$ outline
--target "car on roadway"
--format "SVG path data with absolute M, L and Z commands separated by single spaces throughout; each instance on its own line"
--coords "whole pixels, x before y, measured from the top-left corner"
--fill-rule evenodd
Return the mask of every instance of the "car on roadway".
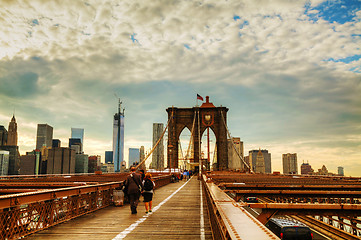
M 279 218 L 274 217 L 276 218 L 272 218 L 266 223 L 266 227 L 268 228 L 281 239 L 284 240 L 312 240 L 313 238 L 313 234 L 308 226 L 294 219 L 282 217 L 277 217 Z
M 245 202 L 250 203 L 259 203 L 259 201 L 257 197 L 246 197 L 245 200 Z

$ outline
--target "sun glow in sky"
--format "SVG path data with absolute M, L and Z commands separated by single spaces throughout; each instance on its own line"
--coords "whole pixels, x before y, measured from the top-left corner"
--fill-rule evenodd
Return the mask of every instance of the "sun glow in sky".
M 361 176 L 361 2 L 356 0 L 324 1 L 249 0 L 239 1 L 171 1 L 165 0 L 139 1 L 86 1 L 0 0 L 0 124 L 7 127 L 14 111 L 18 124 L 19 143 L 21 154 L 31 150 L 35 147 L 37 123 L 47 123 L 54 127 L 54 138 L 60 138 L 63 146 L 67 145 L 71 127 L 80 127 L 85 129 L 84 145 L 86 154 L 96 154 L 104 156 L 104 151 L 112 149 L 112 118 L 118 107 L 114 92 L 122 99 L 125 110 L 125 150 L 143 145 L 148 149 L 152 146 L 152 123 L 157 122 L 167 123 L 166 108 L 173 106 L 180 107 L 194 107 L 197 93 L 204 97 L 208 95 L 215 106 L 225 106 L 229 108 L 228 123 L 232 136 L 241 138 L 244 143 L 246 156 L 249 150 L 264 148 L 272 154 L 272 171 L 282 171 L 281 157 L 282 153 L 297 153 L 299 165 L 304 161 L 308 161 L 316 171 L 324 164 L 332 172 L 336 172 L 338 166 L 344 166 L 346 175 Z

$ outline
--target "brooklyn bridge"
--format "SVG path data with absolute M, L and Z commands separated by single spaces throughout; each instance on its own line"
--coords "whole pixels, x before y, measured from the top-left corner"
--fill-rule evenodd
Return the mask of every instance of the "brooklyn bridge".
M 167 109 L 168 121 L 162 137 L 168 129 L 167 162 L 167 170 L 151 169 L 156 186 L 153 202 L 153 212 L 145 213 L 143 201 L 138 205 L 138 214 L 131 214 L 127 203 L 121 206 L 115 206 L 114 201 L 129 173 L 105 173 L 85 174 L 2 176 L 0 180 L 0 239 L 7 239 L 136 239 L 283 239 L 285 232 L 279 233 L 269 224 L 276 219 L 283 219 L 311 230 L 312 239 L 361 239 L 361 179 L 349 177 L 302 175 L 285 175 L 260 172 L 254 172 L 251 166 L 235 148 L 241 168 L 237 171 L 229 169 L 227 139 L 231 138 L 227 125 L 227 108 L 214 106 L 208 99 L 201 107 L 185 108 L 171 107 Z M 211 129 L 216 136 L 216 157 L 217 161 L 211 169 L 201 156 L 201 135 Z M 179 136 L 186 127 L 191 133 L 187 155 L 180 160 L 179 147 Z M 196 173 L 188 180 L 181 178 L 180 161 L 186 162 Z M 142 161 L 137 168 L 144 166 Z M 152 150 L 144 160 L 152 154 Z

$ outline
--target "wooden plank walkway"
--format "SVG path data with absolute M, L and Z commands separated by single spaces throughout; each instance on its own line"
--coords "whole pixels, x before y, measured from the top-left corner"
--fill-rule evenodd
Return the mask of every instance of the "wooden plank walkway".
M 159 239 L 203 239 L 208 240 L 212 239 L 212 235 L 207 208 L 205 203 L 204 194 L 201 193 L 200 181 L 194 176 L 191 180 L 176 183 L 172 183 L 156 190 L 153 200 L 153 212 L 150 214 L 145 214 L 144 204 L 141 199 L 138 209 L 138 214 L 132 215 L 128 204 L 122 207 L 109 207 L 86 215 L 58 225 L 27 237 L 24 239 L 31 240 L 55 239 L 64 240 L 74 240 L 85 239 L 89 240 L 98 239 Z M 200 222 L 203 217 L 203 223 Z

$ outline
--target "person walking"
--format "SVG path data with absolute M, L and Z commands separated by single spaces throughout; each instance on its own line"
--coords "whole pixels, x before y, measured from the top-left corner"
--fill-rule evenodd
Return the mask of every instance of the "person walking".
M 140 171 L 141 177 L 142 183 L 145 177 L 145 172 L 142 168 Z
M 144 201 L 145 205 L 146 213 L 151 212 L 152 212 L 152 201 L 155 184 L 150 173 L 146 173 L 143 182 L 143 192 Z
M 141 175 L 136 173 L 136 169 L 135 167 L 131 167 L 130 171 L 132 172 L 130 174 L 125 181 L 125 185 L 127 189 L 130 205 L 132 215 L 137 213 L 137 208 L 142 189 L 143 189 L 143 185 L 141 179 Z

